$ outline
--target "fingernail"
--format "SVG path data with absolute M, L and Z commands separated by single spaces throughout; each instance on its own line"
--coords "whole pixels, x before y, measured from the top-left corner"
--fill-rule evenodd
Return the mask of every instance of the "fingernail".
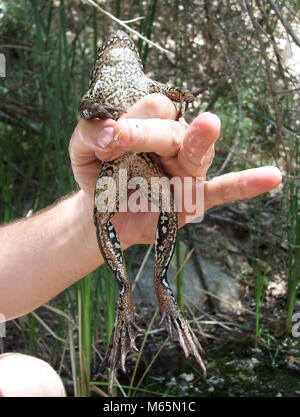
M 97 140 L 98 145 L 103 149 L 104 149 L 108 148 L 113 141 L 113 128 L 111 127 L 105 127 L 101 132 Z

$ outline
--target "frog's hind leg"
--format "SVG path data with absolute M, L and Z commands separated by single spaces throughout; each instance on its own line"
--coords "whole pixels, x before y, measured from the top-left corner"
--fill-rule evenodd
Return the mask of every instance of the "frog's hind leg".
M 182 347 L 186 357 L 191 353 L 195 358 L 206 376 L 206 370 L 200 354 L 203 350 L 198 340 L 187 321 L 181 313 L 167 281 L 167 270 L 175 248 L 177 228 L 177 215 L 172 210 L 169 212 L 162 211 L 159 217 L 156 236 L 155 249 L 155 267 L 154 282 L 160 310 L 161 314 L 161 320 L 168 332 L 171 339 L 177 339 Z
M 206 370 L 200 354 L 203 350 L 197 338 L 186 320 L 180 312 L 175 299 L 167 281 L 167 270 L 175 248 L 177 231 L 178 227 L 174 199 L 168 181 L 160 181 L 164 186 L 151 190 L 150 186 L 146 189 L 140 188 L 140 192 L 151 202 L 162 209 L 158 220 L 155 244 L 155 266 L 154 283 L 159 305 L 162 321 L 172 339 L 178 339 L 186 357 L 191 353 L 196 359 L 206 376 Z M 142 173 L 143 177 L 147 179 L 147 184 L 151 184 L 151 178 L 156 177 L 161 178 L 165 176 L 161 168 L 149 154 L 137 154 L 136 159 L 138 162 L 138 172 Z M 167 201 L 168 207 L 163 206 Z
M 97 239 L 100 250 L 106 263 L 110 269 L 118 285 L 119 294 L 118 296 L 116 316 L 108 348 L 100 369 L 110 368 L 109 391 L 112 394 L 112 389 L 115 371 L 121 369 L 126 374 L 125 363 L 127 353 L 131 351 L 138 351 L 135 343 L 135 339 L 138 334 L 143 333 L 138 327 L 135 322 L 131 288 L 130 282 L 128 278 L 124 258 L 119 240 L 115 230 L 112 224 L 109 220 L 118 209 L 119 193 L 117 192 L 116 204 L 114 208 L 106 209 L 101 203 L 103 200 L 103 191 L 107 191 L 104 186 L 101 190 L 101 178 L 108 177 L 114 179 L 117 186 L 116 189 L 119 190 L 118 176 L 119 168 L 126 166 L 126 158 L 120 158 L 113 163 L 105 162 L 98 177 L 95 193 L 94 221 L 96 228 Z

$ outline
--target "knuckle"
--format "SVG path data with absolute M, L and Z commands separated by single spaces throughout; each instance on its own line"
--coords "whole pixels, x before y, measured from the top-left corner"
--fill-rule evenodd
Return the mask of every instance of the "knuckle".
M 248 186 L 247 182 L 241 179 L 241 180 L 237 182 L 236 186 L 237 186 L 238 195 L 238 199 L 241 200 L 249 198 L 248 191 Z
M 230 201 L 230 197 L 232 192 L 232 188 L 228 183 L 221 181 L 219 181 L 219 177 L 215 177 L 212 181 L 218 181 L 217 184 L 218 184 L 217 187 L 215 194 L 216 205 L 224 204 L 225 203 L 228 201 Z
M 71 160 L 74 155 L 74 141 L 73 136 L 72 136 L 69 143 L 68 148 L 68 150 Z
M 145 97 L 144 101 L 147 112 L 149 117 L 158 117 L 163 119 L 167 119 L 174 118 L 176 114 L 175 107 L 171 100 L 169 99 L 165 96 L 156 92 Z
M 170 140 L 171 146 L 172 148 L 177 150 L 181 147 L 182 143 L 182 139 L 178 133 L 177 134 L 176 129 L 170 129 L 170 133 L 171 137 Z

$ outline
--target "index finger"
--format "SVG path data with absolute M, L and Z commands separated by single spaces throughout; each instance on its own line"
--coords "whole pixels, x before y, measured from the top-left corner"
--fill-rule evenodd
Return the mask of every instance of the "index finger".
M 135 147 L 134 142 L 139 141 L 143 141 L 143 136 L 147 141 L 149 129 L 141 129 L 138 133 L 138 138 L 132 136 L 130 129 L 126 129 L 126 122 L 127 120 L 134 129 L 136 125 L 134 121 L 130 121 L 133 117 L 141 120 L 145 120 L 149 118 L 157 118 L 157 121 L 161 119 L 171 119 L 176 117 L 176 109 L 173 103 L 165 95 L 154 93 L 144 97 L 130 107 L 126 113 L 117 121 L 110 119 L 93 119 L 89 120 L 81 119 L 78 124 L 73 134 L 69 148 L 72 161 L 76 161 L 78 156 L 80 159 L 80 163 L 85 162 L 85 157 L 89 163 L 95 158 L 95 154 L 99 160 L 113 160 L 129 150 L 138 151 Z M 123 133 L 123 143 L 129 136 L 132 147 L 121 146 L 125 144 L 116 140 Z M 151 149 L 144 149 L 145 152 L 155 151 L 156 147 L 156 143 L 152 143 L 152 137 L 158 136 L 150 134 Z M 155 128 L 150 121 L 149 126 L 152 126 L 154 132 Z M 162 137 L 166 135 L 160 135 L 160 141 Z M 162 133 L 161 129 L 157 129 Z
M 177 111 L 176 107 L 172 101 L 166 96 L 160 93 L 153 93 L 144 97 L 139 100 L 129 108 L 127 113 L 125 113 L 123 117 L 129 118 L 142 119 L 150 119 L 154 118 L 167 119 L 175 120 L 177 115 Z

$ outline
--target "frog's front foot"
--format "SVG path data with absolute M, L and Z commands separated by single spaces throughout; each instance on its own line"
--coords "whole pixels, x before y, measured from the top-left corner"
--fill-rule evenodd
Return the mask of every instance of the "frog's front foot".
M 124 373 L 126 374 L 125 363 L 127 354 L 132 351 L 134 352 L 138 352 L 135 342 L 135 338 L 144 332 L 136 325 L 133 314 L 117 314 L 115 324 L 110 339 L 109 346 L 100 368 L 101 371 L 106 368 L 110 369 L 109 385 L 108 389 L 110 396 L 112 393 L 113 383 L 116 370 L 120 369 Z
M 200 366 L 203 372 L 204 376 L 206 376 L 206 369 L 201 357 L 200 352 L 204 352 L 197 338 L 190 327 L 190 326 L 186 319 L 182 317 L 179 311 L 177 306 L 174 304 L 172 309 L 165 309 L 165 311 L 162 311 L 161 321 L 164 325 L 171 339 L 178 340 L 185 354 L 186 358 L 191 354 L 193 355 Z

